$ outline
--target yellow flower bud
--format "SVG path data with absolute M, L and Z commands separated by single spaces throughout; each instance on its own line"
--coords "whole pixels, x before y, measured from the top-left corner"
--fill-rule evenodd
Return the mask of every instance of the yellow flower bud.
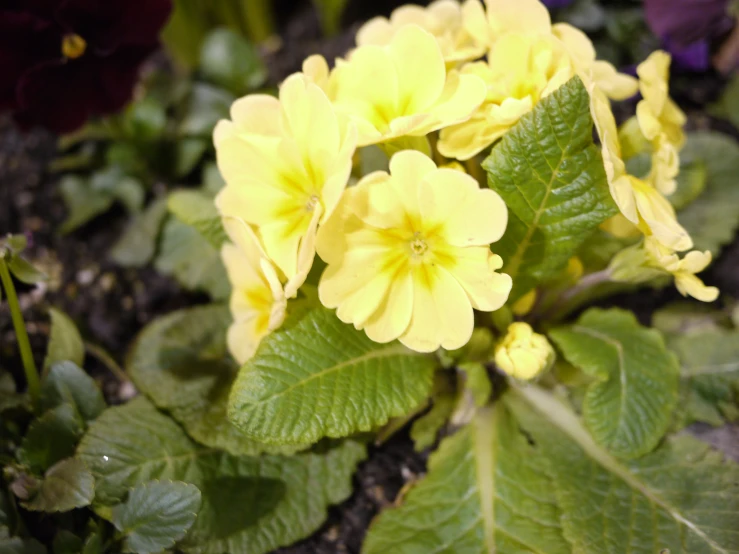
M 523 380 L 531 380 L 550 368 L 555 358 L 555 351 L 545 336 L 534 332 L 529 324 L 521 322 L 517 322 L 510 325 L 507 334 L 497 346 L 495 352 L 495 361 L 498 368 L 512 377 Z

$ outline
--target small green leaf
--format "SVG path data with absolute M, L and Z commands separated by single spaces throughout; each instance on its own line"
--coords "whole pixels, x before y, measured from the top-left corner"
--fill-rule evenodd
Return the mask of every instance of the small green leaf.
M 637 460 L 625 461 L 619 460 L 595 443 L 573 412 L 549 393 L 534 387 L 528 387 L 515 394 L 504 396 L 505 401 L 535 445 L 535 456 L 548 461 L 546 487 L 556 491 L 565 536 L 572 544 L 570 552 L 613 554 L 634 553 L 696 553 L 726 554 L 737 551 L 739 544 L 736 523 L 739 517 L 739 466 L 696 439 L 684 435 L 668 439 L 655 451 Z
M 716 329 L 721 324 L 730 324 L 727 314 L 717 311 L 713 306 L 688 300 L 674 302 L 652 313 L 652 326 L 664 334 L 669 339 L 673 339 L 672 335 L 680 335 L 697 331 Z
M 455 399 L 453 395 L 449 393 L 440 393 L 435 396 L 431 409 L 425 414 L 414 421 L 410 430 L 410 437 L 413 441 L 415 451 L 420 452 L 432 446 L 436 440 L 438 432 L 447 422 L 451 416 L 455 406 Z
M 137 142 L 143 143 L 154 142 L 160 139 L 166 127 L 167 122 L 166 109 L 164 105 L 153 96 L 147 96 L 128 106 L 123 116 L 123 129 L 130 138 Z
M 256 458 L 236 457 L 219 450 L 197 445 L 191 441 L 174 421 L 159 412 L 144 398 L 140 397 L 124 405 L 108 409 L 92 425 L 80 444 L 77 455 L 92 470 L 96 483 L 96 503 L 100 509 L 113 506 L 123 501 L 130 488 L 152 480 L 178 480 L 195 485 L 202 493 L 202 506 L 195 522 L 178 546 L 183 552 L 203 554 L 263 554 L 311 535 L 326 518 L 328 506 L 343 501 L 351 494 L 351 476 L 357 464 L 365 455 L 364 446 L 353 441 L 347 441 L 318 453 L 303 453 L 291 457 L 263 456 Z
M 225 182 L 218 169 L 216 164 L 212 162 L 204 164 L 202 175 L 202 191 L 207 194 L 213 197 L 225 186 Z
M 75 407 L 80 416 L 86 421 L 94 420 L 107 407 L 102 394 L 94 380 L 78 366 L 71 362 L 60 362 L 53 365 L 42 384 L 41 391 L 40 404 L 43 410 L 50 410 L 55 409 L 66 404 Z
M 61 180 L 59 187 L 65 204 L 70 212 L 59 230 L 64 234 L 70 233 L 88 222 L 97 216 L 109 210 L 114 202 L 112 195 L 105 191 L 92 191 L 88 180 L 75 176 L 66 176 Z
M 553 277 L 566 266 L 568 261 L 587 238 L 604 220 L 618 212 L 610 194 L 599 149 L 593 143 L 592 132 L 593 124 L 589 109 L 589 96 L 579 78 L 574 78 L 538 104 L 532 112 L 526 115 L 502 138 L 482 165 L 488 173 L 488 185 L 502 196 L 509 210 L 508 226 L 502 239 L 494 245 L 494 251 L 504 259 L 503 271 L 513 278 L 511 303 L 543 281 Z
M 710 250 L 716 257 L 722 247 L 733 240 L 739 225 L 739 187 L 736 182 L 739 171 L 739 144 L 729 136 L 714 132 L 698 132 L 688 135 L 687 143 L 681 152 L 681 159 L 684 165 L 703 164 L 706 174 L 705 190 L 691 203 L 679 212 L 678 216 L 681 223 L 693 238 L 695 248 L 699 250 Z
M 674 355 L 667 351 L 662 337 L 658 331 L 640 326 L 632 313 L 617 309 L 605 310 L 595 308 L 588 311 L 572 326 L 553 330 L 549 334 L 569 362 L 597 380 L 588 386 L 583 405 L 583 415 L 585 423 L 598 443 L 618 457 L 636 458 L 653 450 L 668 429 L 677 400 L 679 381 L 679 368 Z
M 50 308 L 49 312 L 51 319 L 51 326 L 50 337 L 46 356 L 44 362 L 44 370 L 46 371 L 53 365 L 59 362 L 68 361 L 79 366 L 83 365 L 85 354 L 85 347 L 81 336 L 74 322 L 63 312 L 54 308 Z
M 168 207 L 170 212 L 181 221 L 193 227 L 216 248 L 219 249 L 227 239 L 218 211 L 215 206 L 213 197 L 203 192 L 190 190 L 182 190 L 171 193 L 168 198 Z
M 735 76 L 726 85 L 717 103 L 709 107 L 709 113 L 717 117 L 728 119 L 735 127 L 739 129 L 739 76 Z
M 438 450 L 430 456 L 427 476 L 409 491 L 400 507 L 383 511 L 372 524 L 362 550 L 363 554 L 416 554 L 436 552 L 453 554 L 524 553 L 569 554 L 572 550 L 562 534 L 559 508 L 546 471 L 546 460 L 536 454 L 520 431 L 516 422 L 501 403 L 494 408 L 480 411 L 473 422 L 442 442 Z
M 7 235 L 7 237 L 3 239 L 0 239 L 0 243 L 4 243 L 10 250 L 10 252 L 17 255 L 22 253 L 27 247 L 28 241 L 25 235 L 21 234 L 15 235 Z
M 150 481 L 136 486 L 130 491 L 127 499 L 124 503 L 114 507 L 112 511 L 112 522 L 118 530 L 126 535 L 124 550 L 138 554 L 155 554 L 173 546 L 178 540 L 182 539 L 195 520 L 201 505 L 201 494 L 199 489 L 193 485 L 181 482 L 161 481 Z
M 470 394 L 476 407 L 482 407 L 487 403 L 492 393 L 492 384 L 488 375 L 487 369 L 484 364 L 477 362 L 466 362 L 459 365 L 459 369 L 464 376 L 464 383 L 463 392 Z
M 120 179 L 113 190 L 113 194 L 114 198 L 121 202 L 128 212 L 132 214 L 138 214 L 143 207 L 145 196 L 145 192 L 142 184 L 139 180 L 127 176 Z
M 199 290 L 207 292 L 214 300 L 221 300 L 227 298 L 230 293 L 230 284 L 219 251 L 193 227 L 185 224 L 174 218 L 170 218 L 165 224 L 160 248 L 160 253 L 155 262 L 155 268 L 161 273 L 174 276 L 181 285 L 190 290 Z
M 679 211 L 685 208 L 701 195 L 705 189 L 708 177 L 708 173 L 705 165 L 701 160 L 686 164 L 681 164 L 680 172 L 677 178 L 677 187 L 674 193 L 668 197 L 674 208 Z
M 231 105 L 235 99 L 233 95 L 219 88 L 201 83 L 195 83 L 190 94 L 187 113 L 180 124 L 179 131 L 180 135 L 206 138 L 210 138 L 218 121 L 222 119 L 228 119 Z
M 47 412 L 32 422 L 18 452 L 19 461 L 39 473 L 44 471 L 61 460 L 73 456 L 78 439 L 83 435 L 84 425 L 75 407 L 69 404 L 63 404 Z
M 36 493 L 30 500 L 22 503 L 25 508 L 32 511 L 55 512 L 64 512 L 89 505 L 92 501 L 94 494 L 94 480 L 92 475 L 81 461 L 73 458 L 68 458 L 57 463 L 46 472 Z
M 379 344 L 372 341 L 363 333 L 339 321 L 334 311 L 319 307 L 293 316 L 277 331 L 266 337 L 255 355 L 240 371 L 231 393 L 228 416 L 234 424 L 256 440 L 278 444 L 303 444 L 316 442 L 323 437 L 338 438 L 384 425 L 390 418 L 406 415 L 420 405 L 429 395 L 437 363 L 434 357 L 418 354 L 397 343 Z
M 20 281 L 27 284 L 36 284 L 46 280 L 47 276 L 41 271 L 37 269 L 30 263 L 18 255 L 14 255 L 9 259 L 8 267 L 11 273 Z
M 198 164 L 210 146 L 210 140 L 203 138 L 183 138 L 178 141 L 175 148 L 175 160 L 174 175 L 178 178 L 184 178 L 192 172 Z
M 0 554 L 47 554 L 47 551 L 46 547 L 35 539 L 25 539 L 18 537 L 10 537 L 3 533 L 1 528 L 0 531 Z
M 227 451 L 235 455 L 257 455 L 264 452 L 279 453 L 292 453 L 295 449 L 265 445 L 251 439 L 231 424 L 226 415 L 228 396 L 238 368 L 228 353 L 226 345 L 226 331 L 232 320 L 227 306 L 209 305 L 173 312 L 150 323 L 138 337 L 127 359 L 127 371 L 137 388 L 149 397 L 159 407 L 169 412 L 184 428 L 192 438 L 202 444 Z
M 157 239 L 167 213 L 166 200 L 162 198 L 152 202 L 143 213 L 135 215 L 129 223 L 124 233 L 112 248 L 110 254 L 114 262 L 125 267 L 143 267 L 151 261 L 156 251 Z
M 200 58 L 200 69 L 206 79 L 228 90 L 237 96 L 241 96 L 265 83 L 267 76 L 267 71 L 261 60 L 257 49 L 241 36 L 229 29 L 221 28 L 210 33 L 203 43 Z
M 82 539 L 73 533 L 65 529 L 59 529 L 54 537 L 52 545 L 52 550 L 54 554 L 79 554 L 82 549 L 83 545 Z

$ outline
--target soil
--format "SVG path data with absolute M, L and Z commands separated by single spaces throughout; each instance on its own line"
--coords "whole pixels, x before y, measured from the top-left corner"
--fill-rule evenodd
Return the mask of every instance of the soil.
M 108 252 L 122 232 L 127 220 L 125 212 L 115 209 L 68 236 L 61 236 L 57 231 L 66 214 L 57 189 L 58 176 L 45 172 L 56 153 L 55 137 L 40 130 L 21 135 L 7 118 L 0 118 L 0 233 L 25 232 L 30 240 L 29 257 L 51 274 L 50 282 L 38 288 L 20 287 L 20 297 L 37 360 L 41 365 L 49 328 L 47 308 L 56 305 L 75 320 L 86 340 L 106 350 L 121 365 L 129 344 L 146 323 L 158 316 L 183 307 L 206 301 L 203 296 L 186 292 L 175 282 L 149 267 L 139 270 L 123 270 L 108 259 Z M 358 553 L 370 521 L 383 508 L 392 504 L 401 488 L 424 473 L 427 455 L 414 452 L 410 438 L 401 432 L 381 447 L 371 446 L 368 459 L 360 467 L 354 478 L 354 495 L 342 504 L 331 508 L 327 522 L 315 535 L 293 546 L 275 551 L 281 554 L 313 554 Z M 278 82 L 288 74 L 299 69 L 303 59 L 308 53 L 321 53 L 331 60 L 351 47 L 356 23 L 380 12 L 387 14 L 396 2 L 369 3 L 358 0 L 351 2 L 345 17 L 346 32 L 336 38 L 322 39 L 318 27 L 318 18 L 306 2 L 295 7 L 283 0 L 282 46 L 265 55 L 273 82 Z M 721 288 L 726 295 L 739 299 L 739 241 L 734 241 L 705 275 L 706 282 Z M 606 304 L 634 310 L 645 324 L 654 310 L 680 297 L 672 288 L 612 298 Z M 7 306 L 0 302 L 0 366 L 21 377 L 21 369 Z M 730 425 L 720 430 L 697 425 L 691 432 L 739 460 L 739 428 Z M 99 380 L 110 402 L 122 402 L 130 393 L 130 387 L 124 386 L 95 358 L 88 357 L 87 370 Z M 717 83 L 711 82 L 708 92 L 702 88 L 686 95 L 686 103 L 704 104 L 717 88 Z M 698 126 L 722 126 L 721 130 L 736 133 L 733 128 L 711 122 L 701 116 Z

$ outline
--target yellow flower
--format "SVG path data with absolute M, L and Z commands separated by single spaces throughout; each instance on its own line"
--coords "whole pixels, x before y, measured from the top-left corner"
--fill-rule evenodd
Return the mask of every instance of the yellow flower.
M 284 320 L 286 307 L 286 299 L 276 271 L 261 248 L 252 230 L 242 221 L 227 218 L 223 223 L 234 243 L 227 243 L 223 245 L 221 254 L 233 289 L 230 298 L 230 308 L 234 322 L 230 327 L 227 334 L 227 342 L 229 350 L 235 359 L 242 364 L 252 357 L 263 337 L 280 326 Z
M 477 42 L 466 30 L 463 24 L 462 6 L 458 0 L 436 0 L 426 8 L 413 4 L 402 6 L 393 11 L 389 19 L 384 17 L 376 17 L 364 24 L 357 33 L 356 41 L 358 46 L 373 45 L 384 46 L 390 44 L 396 32 L 405 25 L 415 24 L 432 34 L 436 38 L 445 61 L 448 65 L 480 58 L 485 54 L 486 46 Z
M 682 259 L 672 250 L 664 246 L 652 238 L 647 237 L 643 243 L 626 249 L 622 251 L 614 257 L 609 266 L 612 279 L 617 281 L 637 283 L 645 282 L 667 274 L 674 278 L 676 287 L 683 296 L 690 296 L 704 302 L 712 302 L 719 296 L 719 290 L 715 287 L 708 287 L 695 275 L 702 271 L 710 264 L 712 257 L 710 251 L 701 252 L 695 251 L 688 252 Z
M 287 280 L 285 291 L 288 297 L 294 297 L 309 272 L 315 253 L 315 236 L 318 225 L 329 217 L 338 203 L 349 178 L 356 141 L 356 129 L 346 118 L 337 115 L 323 91 L 301 74 L 294 74 L 282 84 L 279 99 L 264 95 L 250 95 L 235 102 L 231 110 L 232 121 L 220 121 L 215 130 L 214 137 L 219 168 L 227 184 L 215 201 L 223 217 L 238 218 L 255 227 L 265 251 Z
M 686 230 L 678 223 L 674 209 L 670 203 L 652 183 L 628 174 L 623 161 L 616 124 L 609 102 L 604 93 L 591 83 L 589 92 L 591 97 L 591 111 L 602 146 L 602 155 L 607 179 L 612 196 L 623 215 L 646 235 L 653 236 L 666 247 L 679 251 L 687 250 L 692 247 L 692 240 Z
M 534 332 L 527 323 L 517 322 L 511 324 L 506 335 L 496 347 L 495 352 L 495 363 L 499 369 L 515 379 L 529 380 L 534 378 L 550 368 L 555 358 L 555 351 L 545 336 Z
M 355 187 L 348 189 L 339 209 L 319 233 L 317 246 L 319 254 L 328 265 L 319 284 L 319 298 L 326 307 L 337 308 L 337 317 L 363 331 L 373 340 L 382 344 L 396 339 L 413 350 L 429 353 L 441 347 L 449 350 L 460 348 L 469 341 L 474 326 L 473 309 L 495 311 L 505 303 L 512 285 L 510 276 L 496 272 L 502 267 L 502 259 L 491 252 L 488 245 L 501 237 L 507 224 L 507 209 L 501 198 L 491 189 L 481 189 L 473 177 L 452 169 L 438 169 L 431 159 L 416 151 L 400 151 L 390 160 L 390 174 L 381 171 L 368 175 Z
M 468 160 L 500 138 L 525 114 L 529 112 L 543 98 L 557 89 L 574 75 L 574 69 L 569 57 L 558 41 L 551 36 L 519 33 L 507 33 L 495 42 L 488 56 L 488 61 L 468 64 L 462 68 L 463 75 L 477 75 L 487 84 L 487 95 L 483 103 L 468 121 L 442 129 L 438 146 L 439 152 L 447 157 Z
M 351 117 L 357 126 L 360 146 L 389 141 L 405 136 L 422 137 L 432 131 L 466 120 L 485 98 L 485 84 L 475 75 L 461 75 L 454 70 L 447 74 L 443 56 L 435 37 L 417 25 L 409 24 L 400 28 L 386 46 L 369 45 L 361 46 L 351 52 L 347 60 L 338 60 L 325 88 L 337 109 Z M 312 58 L 310 64 L 313 80 L 320 80 L 324 66 Z

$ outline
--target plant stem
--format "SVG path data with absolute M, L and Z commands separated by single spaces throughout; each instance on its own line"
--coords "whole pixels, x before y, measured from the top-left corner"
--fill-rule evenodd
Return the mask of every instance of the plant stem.
M 34 405 L 35 405 L 38 399 L 40 391 L 40 384 L 38 372 L 36 367 L 22 314 L 13 282 L 7 265 L 4 259 L 0 257 L 0 278 L 6 293 L 17 340 L 28 385 L 28 390 Z

